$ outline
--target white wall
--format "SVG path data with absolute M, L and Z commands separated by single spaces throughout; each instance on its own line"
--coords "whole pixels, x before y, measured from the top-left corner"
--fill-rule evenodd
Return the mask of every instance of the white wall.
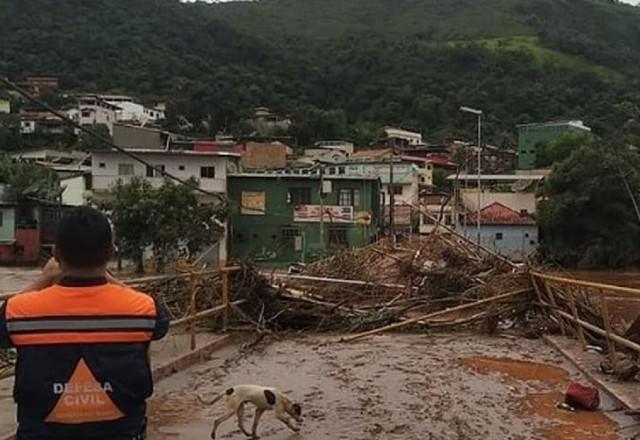
M 147 108 L 140 104 L 133 102 L 122 102 L 106 101 L 117 106 L 122 110 L 116 112 L 116 117 L 118 121 L 135 121 L 142 122 L 147 120 L 152 121 L 162 120 L 165 117 L 164 112 L 157 110 Z
M 62 204 L 70 206 L 81 206 L 85 204 L 85 196 L 87 190 L 85 176 L 81 175 L 61 180 L 61 186 L 65 187 L 65 188 L 62 194 Z
M 107 126 L 111 135 L 113 134 L 113 124 L 116 120 L 116 115 L 115 111 L 98 105 L 91 106 L 81 105 L 79 109 L 79 123 L 82 125 L 88 125 L 101 124 Z M 89 115 L 86 115 L 87 111 Z
M 210 155 L 176 155 L 157 153 L 137 153 L 138 156 L 156 166 L 164 165 L 167 172 L 182 179 L 187 179 L 195 176 L 200 182 L 200 187 L 208 191 L 226 193 L 226 170 L 227 158 Z M 147 178 L 147 171 L 146 166 L 126 156 L 111 152 L 93 152 L 92 165 L 93 186 L 94 190 L 101 191 L 109 190 L 114 185 L 118 179 L 127 180 L 130 176 L 119 176 L 119 164 L 132 164 L 134 169 L 134 175 Z M 201 178 L 200 169 L 204 166 L 215 166 L 215 178 Z M 161 186 L 163 177 L 153 177 L 147 179 L 156 187 Z

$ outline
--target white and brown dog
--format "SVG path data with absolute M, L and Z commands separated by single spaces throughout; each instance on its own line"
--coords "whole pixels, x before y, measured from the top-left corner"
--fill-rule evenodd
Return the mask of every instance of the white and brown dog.
M 274 410 L 276 418 L 282 422 L 294 432 L 299 432 L 300 428 L 293 425 L 288 416 L 290 416 L 300 424 L 302 423 L 301 411 L 301 407 L 298 403 L 294 403 L 281 392 L 274 388 L 255 385 L 238 385 L 228 389 L 224 393 L 210 402 L 205 402 L 198 396 L 202 403 L 211 405 L 224 398 L 225 413 L 215 420 L 211 434 L 212 439 L 216 439 L 216 431 L 220 424 L 232 417 L 235 414 L 238 420 L 238 426 L 244 434 L 254 439 L 258 439 L 257 430 L 260 419 L 265 411 Z M 244 404 L 251 403 L 256 407 L 254 419 L 251 433 L 247 432 L 244 426 Z

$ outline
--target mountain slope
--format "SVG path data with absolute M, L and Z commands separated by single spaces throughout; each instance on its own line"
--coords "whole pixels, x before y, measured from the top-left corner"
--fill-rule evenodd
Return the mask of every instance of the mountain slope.
M 640 9 L 599 0 L 276 0 L 215 4 L 183 4 L 175 0 L 28 0 L 4 0 L 0 5 L 0 74 L 13 77 L 36 72 L 60 75 L 65 86 L 75 90 L 110 90 L 169 100 L 171 119 L 179 113 L 194 121 L 209 119 L 213 129 L 242 130 L 240 122 L 251 107 L 263 104 L 305 118 L 292 133 L 303 143 L 318 137 L 350 136 L 365 142 L 367 130 L 382 124 L 396 124 L 423 130 L 430 140 L 473 136 L 473 120 L 456 111 L 461 104 L 485 109 L 487 138 L 497 144 L 513 142 L 515 124 L 557 118 L 582 118 L 602 135 L 640 139 L 636 121 L 640 121 L 639 67 L 640 63 Z

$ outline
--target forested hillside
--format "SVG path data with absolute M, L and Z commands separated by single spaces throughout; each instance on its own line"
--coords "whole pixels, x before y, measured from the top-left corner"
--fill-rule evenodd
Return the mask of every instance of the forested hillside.
M 436 141 L 455 136 L 471 136 L 474 121 L 456 111 L 461 104 L 482 108 L 486 113 L 488 140 L 499 145 L 513 140 L 515 124 L 557 118 L 581 118 L 600 134 L 638 142 L 640 131 L 640 8 L 593 0 L 276 0 L 215 4 L 183 4 L 175 0 L 5 0 L 0 3 L 0 74 L 15 78 L 28 73 L 57 74 L 69 90 L 128 92 L 152 99 L 165 99 L 171 104 L 169 125 L 179 113 L 194 122 L 210 117 L 213 128 L 239 129 L 238 123 L 253 106 L 264 105 L 297 116 L 296 134 L 302 143 L 317 137 L 349 136 L 365 140 L 364 133 L 381 124 L 395 124 L 423 130 L 429 140 Z

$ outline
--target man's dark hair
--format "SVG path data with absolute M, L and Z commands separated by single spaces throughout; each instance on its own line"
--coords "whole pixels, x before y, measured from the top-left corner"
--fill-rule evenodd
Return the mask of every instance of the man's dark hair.
M 97 268 L 106 264 L 111 257 L 112 247 L 112 230 L 106 216 L 99 211 L 89 207 L 77 207 L 67 212 L 60 221 L 58 228 L 55 245 L 62 261 L 70 267 L 84 269 Z

